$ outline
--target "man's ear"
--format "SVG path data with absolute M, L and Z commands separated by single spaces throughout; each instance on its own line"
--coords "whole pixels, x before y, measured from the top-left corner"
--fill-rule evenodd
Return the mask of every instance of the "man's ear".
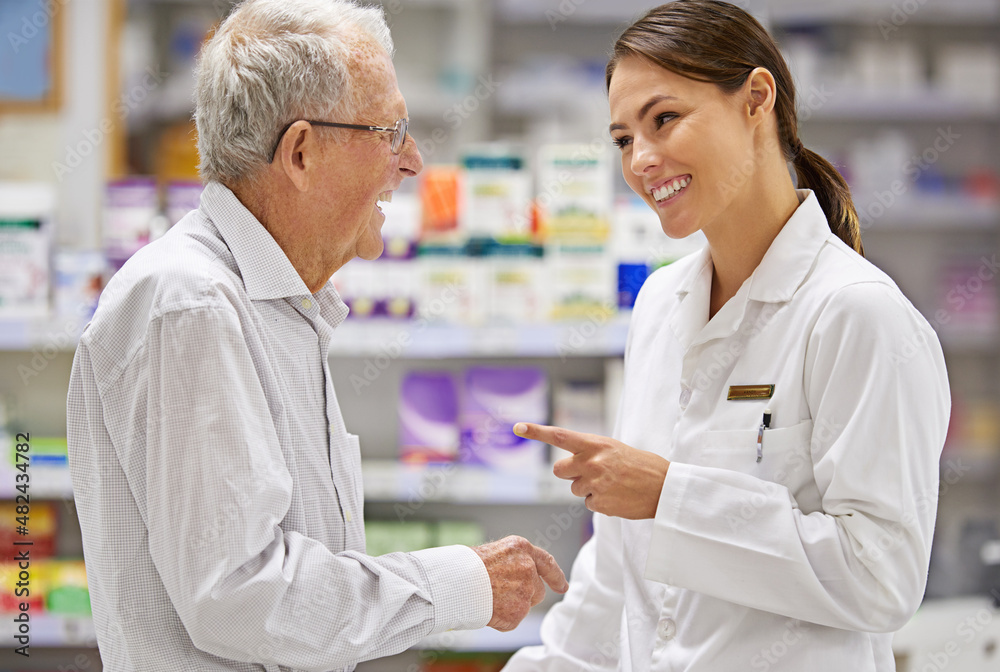
M 280 140 L 275 160 L 290 182 L 301 192 L 307 191 L 312 177 L 312 170 L 315 166 L 318 149 L 315 131 L 307 121 L 299 120 L 292 124 Z
M 744 94 L 746 99 L 748 118 L 752 120 L 759 120 L 770 114 L 776 104 L 777 92 L 775 80 L 770 71 L 761 67 L 757 67 L 749 74 L 744 85 Z

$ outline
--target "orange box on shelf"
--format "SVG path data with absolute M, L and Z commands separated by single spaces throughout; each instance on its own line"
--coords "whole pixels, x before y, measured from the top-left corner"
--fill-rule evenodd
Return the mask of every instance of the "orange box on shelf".
M 422 233 L 425 238 L 447 237 L 458 233 L 459 214 L 458 209 L 458 195 L 461 176 L 458 166 L 426 166 L 420 177 L 419 190 L 422 218 Z

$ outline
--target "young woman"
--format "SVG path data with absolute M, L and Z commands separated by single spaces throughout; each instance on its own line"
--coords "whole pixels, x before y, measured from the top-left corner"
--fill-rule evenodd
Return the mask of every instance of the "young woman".
M 666 236 L 682 237 L 701 230 L 709 242 L 705 249 L 652 274 L 636 302 L 626 353 L 625 387 L 613 439 L 520 423 L 515 432 L 571 451 L 553 469 L 595 513 L 595 534 L 574 563 L 569 594 L 548 613 L 542 628 L 543 646 L 521 650 L 506 670 L 559 671 L 604 669 L 706 672 L 745 670 L 886 672 L 894 669 L 891 635 L 910 619 L 923 597 L 936 512 L 939 462 L 950 410 L 948 382 L 938 338 L 889 277 L 863 258 L 856 212 L 845 181 L 827 161 L 802 146 L 797 133 L 794 85 L 776 44 L 755 19 L 734 5 L 711 0 L 681 0 L 653 9 L 620 36 L 607 69 L 612 141 L 620 148 L 624 178 L 658 215 Z

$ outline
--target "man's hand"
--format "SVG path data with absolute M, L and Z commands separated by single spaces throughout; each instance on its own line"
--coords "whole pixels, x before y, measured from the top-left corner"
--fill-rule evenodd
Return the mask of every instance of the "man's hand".
M 667 460 L 651 452 L 636 449 L 611 438 L 559 428 L 519 422 L 514 427 L 514 434 L 525 438 L 538 440 L 568 451 L 573 454 L 556 462 L 553 468 L 554 476 L 572 481 L 571 493 L 585 498 L 585 505 L 592 511 L 628 519 L 645 519 L 654 517 L 669 464 Z
M 493 597 L 493 615 L 488 625 L 502 632 L 513 630 L 527 614 L 531 607 L 541 602 L 545 595 L 543 580 L 556 592 L 563 593 L 569 588 L 564 574 L 550 554 L 518 536 L 510 536 L 472 548 L 483 560 L 490 578 Z

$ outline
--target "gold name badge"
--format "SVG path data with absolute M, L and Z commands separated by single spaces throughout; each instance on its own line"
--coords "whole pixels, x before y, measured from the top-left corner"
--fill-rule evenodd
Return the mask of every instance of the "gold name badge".
M 771 384 L 769 385 L 738 385 L 730 386 L 728 393 L 727 400 L 753 400 L 768 399 L 772 398 L 775 386 Z

